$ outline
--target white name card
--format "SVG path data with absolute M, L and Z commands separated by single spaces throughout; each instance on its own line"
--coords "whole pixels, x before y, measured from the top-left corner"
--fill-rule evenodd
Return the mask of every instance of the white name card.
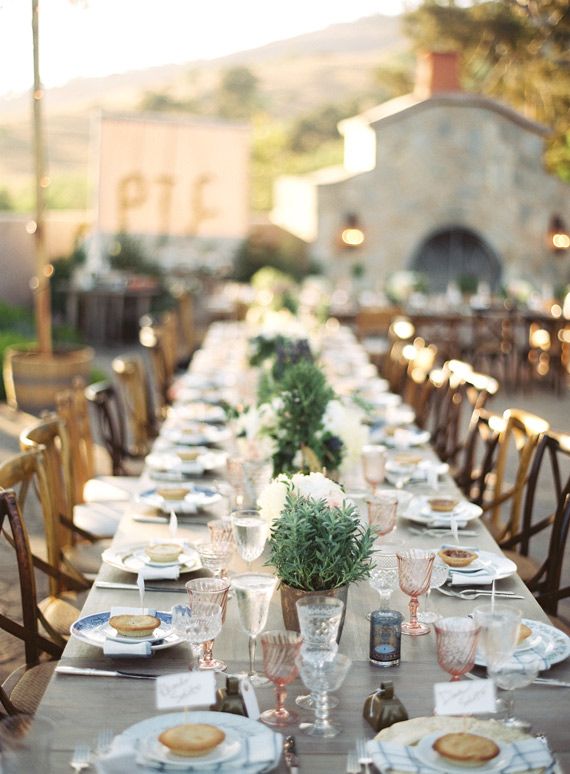
M 465 715 L 483 713 L 491 713 L 496 711 L 495 683 L 487 678 L 481 680 L 440 683 L 434 684 L 434 697 L 435 701 L 434 714 L 439 715 Z
M 256 721 L 260 715 L 259 704 L 253 686 L 248 678 L 245 678 L 240 681 L 240 688 L 248 715 L 249 718 Z
M 209 706 L 215 702 L 215 676 L 213 672 L 197 671 L 191 672 L 172 674 L 156 678 L 156 706 L 158 710 L 178 707 Z

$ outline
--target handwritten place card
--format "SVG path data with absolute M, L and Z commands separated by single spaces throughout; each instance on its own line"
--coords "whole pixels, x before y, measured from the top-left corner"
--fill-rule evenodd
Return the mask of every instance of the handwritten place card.
M 165 675 L 157 678 L 156 683 L 156 706 L 158 710 L 178 707 L 209 706 L 215 702 L 215 676 L 213 672 L 189 672 Z
M 496 712 L 495 683 L 491 680 L 483 680 L 440 683 L 434 684 L 434 715 L 465 715 Z
M 243 678 L 240 682 L 240 688 L 248 716 L 251 720 L 256 720 L 260 717 L 260 712 L 257 698 L 253 686 L 248 678 Z

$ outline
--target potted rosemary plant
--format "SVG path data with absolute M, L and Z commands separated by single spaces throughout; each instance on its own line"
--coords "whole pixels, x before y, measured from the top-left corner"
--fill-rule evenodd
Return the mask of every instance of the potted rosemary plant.
M 296 474 L 290 479 L 281 475 L 262 492 L 258 501 L 262 515 L 273 520 L 270 532 L 268 565 L 272 566 L 279 579 L 283 618 L 287 629 L 299 631 L 296 601 L 307 594 L 332 595 L 342 599 L 346 605 L 349 585 L 368 578 L 373 567 L 373 555 L 374 536 L 370 529 L 361 524 L 355 506 L 346 499 L 341 488 L 320 473 L 312 473 L 308 475 Z

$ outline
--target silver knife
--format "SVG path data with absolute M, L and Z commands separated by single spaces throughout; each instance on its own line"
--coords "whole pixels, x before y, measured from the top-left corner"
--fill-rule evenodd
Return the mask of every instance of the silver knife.
M 296 752 L 296 742 L 294 736 L 287 736 L 284 741 L 283 746 L 283 754 L 285 763 L 290 773 L 291 774 L 298 774 L 300 762 Z
M 565 681 L 547 678 L 536 678 L 532 683 L 539 685 L 546 685 L 570 688 L 570 682 L 565 682 Z
M 55 672 L 59 674 L 65 674 L 91 676 L 104 677 L 115 677 L 141 679 L 148 679 L 153 680 L 157 678 L 157 675 L 131 672 L 127 672 L 119 670 L 106 670 L 91 668 L 76 667 L 67 665 L 59 665 L 55 668 Z
M 99 588 L 108 589 L 138 590 L 138 586 L 135 584 L 121 583 L 102 581 L 96 581 L 94 585 Z M 145 591 L 167 592 L 182 593 L 187 593 L 186 587 L 167 587 L 148 585 L 145 582 Z

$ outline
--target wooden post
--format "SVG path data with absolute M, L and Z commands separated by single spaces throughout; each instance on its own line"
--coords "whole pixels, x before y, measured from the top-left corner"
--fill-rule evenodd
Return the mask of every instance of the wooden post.
M 52 351 L 52 337 L 50 287 L 50 277 L 52 268 L 47 259 L 44 222 L 46 176 L 45 171 L 45 160 L 43 139 L 42 110 L 43 91 L 40 78 L 39 63 L 39 0 L 32 0 L 32 22 L 34 79 L 32 98 L 33 108 L 33 131 L 35 178 L 35 226 L 33 230 L 36 258 L 36 268 L 37 274 L 32 284 L 34 294 L 36 330 L 39 350 L 42 354 L 50 355 Z

